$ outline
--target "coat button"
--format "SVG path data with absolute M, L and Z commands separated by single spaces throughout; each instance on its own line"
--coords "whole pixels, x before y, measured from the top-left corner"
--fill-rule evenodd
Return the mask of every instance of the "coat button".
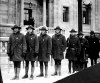
M 44 42 L 44 39 L 43 40 Z
M 58 38 L 58 40 L 59 40 L 59 39 Z
M 32 39 L 32 38 L 31 37 L 31 39 Z
M 94 41 L 94 43 L 95 43 L 95 42 Z

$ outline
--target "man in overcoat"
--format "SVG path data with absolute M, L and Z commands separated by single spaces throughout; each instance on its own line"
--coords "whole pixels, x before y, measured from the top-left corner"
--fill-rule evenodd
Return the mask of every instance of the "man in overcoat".
M 87 64 L 88 60 L 87 62 L 88 56 L 86 54 L 86 50 L 89 46 L 88 42 L 84 37 L 83 39 L 84 34 L 81 32 L 79 32 L 78 35 L 79 41 L 80 39 L 81 47 L 81 51 L 79 56 L 78 59 L 79 70 L 85 69 L 87 66 Z
M 61 34 L 61 30 L 63 30 L 59 27 L 61 26 L 57 26 L 54 30 L 55 30 L 55 33 L 52 37 L 52 58 L 54 59 L 55 63 L 55 72 L 51 75 L 53 76 L 55 75 L 59 75 L 60 77 L 61 73 L 61 62 L 64 58 L 64 53 L 63 52 L 65 51 L 66 47 L 66 40 L 65 36 Z
M 76 63 L 78 59 L 81 49 L 81 45 L 79 39 L 76 35 L 77 30 L 76 32 L 75 29 L 72 29 L 70 32 L 70 37 L 68 37 L 67 41 L 67 45 L 66 58 L 67 58 L 69 62 L 68 66 L 69 70 L 69 73 L 72 73 L 71 70 L 72 68 L 74 74 L 74 72 L 75 72 L 77 68 L 76 67 Z
M 89 57 L 91 61 L 91 66 L 95 64 L 97 64 L 97 58 L 99 58 L 99 53 L 100 47 L 99 40 L 95 35 L 94 31 L 91 31 L 90 34 L 90 38 L 88 39 L 89 45 L 89 51 L 88 49 L 89 53 Z
M 0 83 L 3 83 L 2 73 L 1 72 L 1 67 L 0 69 Z
M 40 64 L 40 74 L 36 77 L 40 77 L 44 76 L 43 70 L 44 68 L 43 67 L 45 66 L 45 76 L 47 79 L 48 73 L 48 62 L 50 59 L 51 51 L 52 47 L 52 43 L 51 38 L 48 34 L 47 36 L 47 29 L 44 25 L 40 30 L 41 32 L 38 38 L 39 40 L 39 47 L 38 60 Z M 43 65 L 44 62 L 44 66 Z
M 25 60 L 24 59 L 25 54 L 27 49 L 26 43 L 25 36 L 21 33 L 20 32 L 21 27 L 20 27 L 16 25 L 15 24 L 13 28 L 12 26 L 13 33 L 10 35 L 7 48 L 7 53 L 11 61 L 13 61 L 14 65 L 14 69 L 15 75 L 12 79 L 12 80 L 19 79 L 20 69 L 21 61 Z
M 28 78 L 29 62 L 30 60 L 31 63 L 31 72 L 30 79 L 33 79 L 34 76 L 33 75 L 35 67 L 34 66 L 34 62 L 36 61 L 38 52 L 39 46 L 38 38 L 36 34 L 34 34 L 34 29 L 35 31 L 34 27 L 32 27 L 31 25 L 26 28 L 27 32 L 25 36 L 26 40 L 27 48 L 25 59 L 26 66 L 25 69 L 25 76 L 24 74 L 23 79 L 26 78 Z

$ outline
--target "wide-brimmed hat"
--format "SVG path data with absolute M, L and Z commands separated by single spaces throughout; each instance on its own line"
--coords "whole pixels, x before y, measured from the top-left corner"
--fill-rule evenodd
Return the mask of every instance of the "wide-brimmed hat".
M 29 25 L 26 29 L 28 30 L 30 27 L 32 30 L 36 30 L 35 29 L 33 26 Z
M 44 26 L 43 26 L 38 30 L 43 30 L 48 31 L 46 27 Z
M 91 35 L 95 34 L 93 30 L 91 32 L 90 30 L 90 35 Z
M 77 35 L 84 35 L 83 32 L 80 31 Z
M 74 30 L 76 29 L 70 29 L 72 30 L 68 32 L 76 32 L 74 33 L 78 32 Z
M 59 27 L 61 26 L 57 26 L 54 30 L 58 30 L 56 29 L 63 30 Z
M 16 28 L 21 29 L 21 27 L 17 25 L 15 25 L 10 29 L 14 30 Z

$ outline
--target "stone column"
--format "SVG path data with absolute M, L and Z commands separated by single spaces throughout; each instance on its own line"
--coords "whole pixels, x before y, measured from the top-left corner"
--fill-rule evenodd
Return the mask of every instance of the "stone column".
M 53 12 L 54 14 L 53 10 L 54 12 L 53 7 L 53 0 L 49 0 L 49 27 L 53 27 Z
M 78 32 L 81 31 L 82 31 L 82 26 L 83 22 L 82 21 L 82 0 L 78 0 Z
M 19 25 L 23 26 L 24 24 L 23 25 L 24 19 L 24 0 L 21 0 L 21 24 Z
M 43 25 L 46 26 L 46 0 L 43 0 Z

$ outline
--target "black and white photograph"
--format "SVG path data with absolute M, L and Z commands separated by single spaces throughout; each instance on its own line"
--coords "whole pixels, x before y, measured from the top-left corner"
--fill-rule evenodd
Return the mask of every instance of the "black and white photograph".
M 0 83 L 100 83 L 100 0 L 0 0 Z

